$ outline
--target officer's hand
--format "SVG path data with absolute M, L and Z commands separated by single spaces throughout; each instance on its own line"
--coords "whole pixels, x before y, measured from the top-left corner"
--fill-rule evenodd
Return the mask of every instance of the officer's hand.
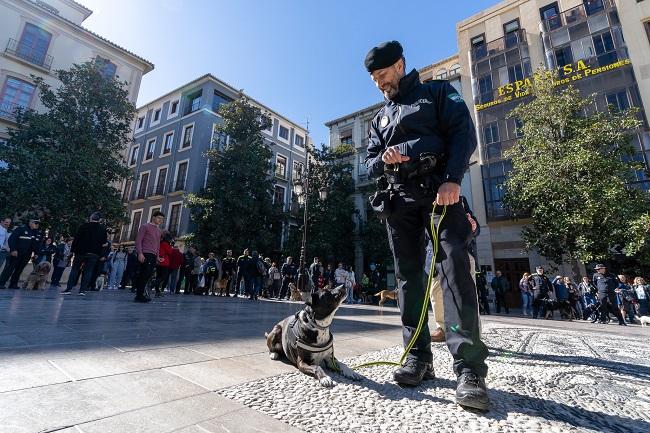
M 16 257 L 18 256 L 18 254 L 17 250 L 11 251 L 11 256 Z
M 141 253 L 138 254 L 138 259 L 140 263 L 144 263 L 145 261 L 145 256 Z
M 466 213 L 468 220 L 471 226 L 471 229 L 472 233 L 476 231 L 477 227 L 477 225 L 476 221 L 472 218 L 470 213 Z
M 382 161 L 386 164 L 400 164 L 398 163 L 409 161 L 410 157 L 401 154 L 398 146 L 391 146 L 386 149 L 382 156 Z
M 452 205 L 456 203 L 460 200 L 460 185 L 453 182 L 444 182 L 439 188 L 437 194 L 436 200 L 436 204 L 441 206 Z

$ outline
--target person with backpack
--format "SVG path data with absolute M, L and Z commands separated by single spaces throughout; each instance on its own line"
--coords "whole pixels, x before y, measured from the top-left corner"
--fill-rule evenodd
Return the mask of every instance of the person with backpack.
M 216 292 L 215 283 L 221 279 L 222 270 L 221 261 L 216 257 L 215 253 L 209 253 L 206 261 L 204 265 L 205 291 L 209 295 L 216 296 Z
M 252 274 L 250 279 L 251 283 L 249 291 L 249 300 L 257 300 L 261 289 L 262 288 L 263 280 L 267 272 L 266 267 L 264 263 L 261 259 L 257 251 L 253 251 L 251 257 L 251 266 Z

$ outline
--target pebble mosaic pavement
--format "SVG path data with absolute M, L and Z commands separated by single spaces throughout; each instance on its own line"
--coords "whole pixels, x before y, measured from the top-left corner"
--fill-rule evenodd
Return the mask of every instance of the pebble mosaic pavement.
M 434 368 L 438 377 L 415 388 L 401 388 L 392 381 L 392 366 L 380 366 L 363 369 L 364 380 L 353 382 L 334 374 L 336 385 L 329 389 L 320 387 L 316 380 L 298 372 L 286 374 L 222 389 L 218 393 L 305 431 L 320 433 L 357 432 L 369 433 L 462 432 L 536 433 L 583 432 L 650 433 L 650 337 L 639 338 L 536 328 L 494 327 L 484 332 L 484 340 L 490 349 L 488 385 L 492 409 L 486 413 L 464 410 L 454 403 L 455 379 L 451 370 L 451 358 L 444 344 L 433 344 Z M 344 360 L 349 366 L 369 361 L 398 359 L 402 350 L 400 346 Z

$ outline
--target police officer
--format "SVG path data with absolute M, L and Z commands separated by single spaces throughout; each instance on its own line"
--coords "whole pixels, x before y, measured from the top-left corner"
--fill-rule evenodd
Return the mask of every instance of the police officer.
M 227 255 L 222 260 L 223 278 L 228 280 L 225 287 L 226 293 L 226 297 L 228 297 L 230 293 L 230 286 L 235 284 L 234 277 L 236 273 L 237 266 L 237 262 L 233 255 L 232 250 L 227 250 Z M 236 288 L 233 296 L 236 296 Z
M 605 320 L 609 317 L 609 313 L 612 313 L 618 320 L 620 326 L 627 326 L 617 305 L 616 298 L 616 290 L 620 283 L 620 282 L 617 276 L 607 271 L 606 265 L 601 264 L 597 264 L 594 269 L 596 272 L 593 276 L 592 281 L 598 292 L 598 300 L 600 304 L 599 308 L 601 320 Z
M 532 275 L 527 279 L 533 291 L 533 318 L 537 318 L 539 316 L 545 316 L 545 304 L 549 291 L 552 290 L 552 284 L 546 275 L 544 275 L 545 269 L 541 266 L 536 266 L 536 273 Z
M 365 65 L 373 81 L 387 100 L 371 122 L 366 162 L 370 177 L 383 176 L 390 192 L 384 208 L 389 210 L 385 216 L 398 284 L 404 346 L 410 341 L 416 330 L 425 298 L 424 264 L 425 260 L 425 230 L 429 230 L 433 202 L 437 203 L 436 214 L 440 214 L 446 205 L 446 213 L 439 230 L 440 250 L 436 259 L 436 270 L 442 280 L 446 341 L 454 360 L 454 370 L 458 379 L 455 399 L 459 405 L 486 410 L 489 402 L 485 386 L 487 348 L 481 340 L 476 289 L 471 273 L 468 249 L 471 238 L 471 228 L 460 200 L 460 184 L 476 145 L 475 129 L 466 105 L 456 90 L 444 80 L 422 84 L 416 69 L 407 74 L 401 44 L 392 40 L 370 50 L 365 59 Z M 395 381 L 404 385 L 417 385 L 423 380 L 434 378 L 428 321 L 425 317 L 424 325 L 403 366 L 394 372 Z M 431 154 L 437 159 L 432 171 L 420 176 L 419 168 L 431 160 Z
M 41 245 L 42 234 L 39 229 L 40 223 L 40 219 L 30 219 L 29 224 L 21 226 L 12 232 L 8 240 L 8 245 L 10 253 L 4 269 L 0 277 L 0 289 L 5 289 L 5 285 L 9 280 L 9 289 L 18 289 L 18 282 L 22 272 L 29 261 L 33 254 L 37 253 Z

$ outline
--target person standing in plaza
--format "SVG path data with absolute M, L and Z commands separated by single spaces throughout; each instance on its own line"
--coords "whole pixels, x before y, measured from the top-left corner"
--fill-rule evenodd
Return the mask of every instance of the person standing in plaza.
M 172 242 L 172 252 L 170 258 L 170 270 L 169 285 L 168 289 L 170 294 L 179 293 L 180 290 L 177 290 L 177 286 L 179 279 L 180 270 L 183 264 L 183 254 L 175 243 L 176 242 Z
M 2 271 L 5 262 L 9 254 L 8 240 L 10 233 L 11 235 L 10 229 L 12 220 L 8 216 L 0 221 L 0 271 Z
M 498 315 L 501 311 L 501 307 L 504 307 L 506 314 L 509 314 L 509 309 L 505 297 L 506 293 L 509 292 L 509 284 L 506 278 L 502 275 L 501 271 L 497 270 L 496 272 L 496 276 L 492 279 L 491 286 L 495 294 L 495 302 L 496 312 Z
M 519 282 L 519 289 L 521 294 L 522 304 L 522 312 L 524 316 L 528 316 L 532 315 L 532 288 L 529 280 L 530 274 L 527 272 L 525 272 Z
M 173 240 L 172 236 L 169 231 L 166 230 L 162 232 L 156 268 L 156 276 L 154 284 L 155 292 L 155 296 L 158 297 L 164 296 L 163 294 L 169 282 L 169 277 L 171 270 L 171 262 L 172 248 L 171 244 Z
M 288 288 L 289 283 L 295 283 L 295 279 L 297 271 L 297 267 L 293 262 L 293 258 L 290 256 L 288 256 L 285 263 L 281 266 L 282 284 L 280 294 L 278 299 L 287 299 L 290 295 Z
M 263 261 L 260 257 L 258 251 L 253 251 L 251 256 L 251 260 L 250 264 L 251 270 L 250 282 L 249 297 L 250 300 L 257 300 L 260 292 L 262 288 L 263 281 L 266 274 L 266 269 L 265 265 Z
M 636 298 L 636 293 L 627 282 L 628 280 L 626 275 L 619 275 L 619 279 L 620 283 L 618 289 L 618 298 L 620 302 L 619 306 L 621 310 L 621 314 L 628 323 L 635 323 L 635 304 L 638 302 Z
M 155 270 L 157 265 L 161 239 L 161 231 L 160 226 L 164 220 L 164 214 L 159 211 L 154 211 L 150 222 L 141 226 L 138 231 L 135 244 L 138 257 L 139 267 L 135 277 L 134 286 L 136 293 L 134 302 L 146 303 L 151 301 L 150 297 L 145 295 L 145 289 Z
M 440 222 L 439 239 L 431 238 L 440 242 L 441 252 L 436 258 L 436 271 L 445 276 L 442 280 L 444 304 L 445 327 L 452 330 L 447 336 L 447 345 L 454 359 L 454 371 L 457 377 L 456 401 L 459 405 L 484 410 L 488 408 L 489 401 L 485 385 L 487 348 L 481 340 L 477 296 L 468 254 L 471 232 L 460 197 L 461 183 L 476 145 L 475 129 L 468 109 L 461 96 L 448 82 L 435 80 L 423 85 L 416 69 L 406 74 L 406 63 L 400 43 L 392 40 L 370 50 L 365 59 L 365 66 L 375 84 L 386 98 L 385 104 L 371 121 L 366 161 L 369 177 L 383 176 L 383 180 L 397 192 L 387 205 L 392 212 L 385 218 L 398 284 L 404 346 L 410 342 L 418 326 L 423 305 L 428 304 L 423 270 L 425 259 L 425 233 L 429 228 L 434 202 L 439 216 L 444 207 L 445 216 Z M 428 321 L 425 314 L 423 325 L 403 365 L 393 373 L 394 380 L 403 385 L 418 385 L 422 380 L 434 378 Z M 422 176 L 415 168 L 423 161 L 431 161 L 432 153 L 438 156 L 429 173 Z
M 86 291 L 92 289 L 91 283 L 94 275 L 97 263 L 104 252 L 104 248 L 108 246 L 108 237 L 106 227 L 100 223 L 102 216 L 100 212 L 95 212 L 89 217 L 89 221 L 80 226 L 74 238 L 71 248 L 72 253 L 74 254 L 73 265 L 68 280 L 66 288 L 61 294 L 70 294 L 81 273 L 81 281 L 78 294 L 83 297 Z
M 272 262 L 272 265 L 268 272 L 272 282 L 270 293 L 270 298 L 277 298 L 279 295 L 281 285 L 281 281 L 282 277 L 281 273 L 277 266 L 277 262 Z
M 124 273 L 127 263 L 128 253 L 125 246 L 120 246 L 118 250 L 113 254 L 111 259 L 112 263 L 111 269 L 109 277 L 108 290 L 114 290 L 118 289 Z
M 56 251 L 53 260 L 53 267 L 54 267 L 51 279 L 51 288 L 60 288 L 60 280 L 66 268 L 69 264 L 69 262 L 71 251 L 72 239 L 66 239 L 62 235 L 56 246 Z
M 37 252 L 41 242 L 40 219 L 30 219 L 29 223 L 14 230 L 8 238 L 7 243 L 9 251 L 9 255 L 6 261 L 5 266 L 0 276 L 0 289 L 5 289 L 5 285 L 9 280 L 9 289 L 17 289 L 19 280 L 23 270 L 33 255 Z
M 650 314 L 650 288 L 642 277 L 636 277 L 634 280 L 633 290 L 634 288 L 638 302 L 638 308 L 637 312 L 639 316 L 646 316 Z
M 586 308 L 591 305 L 596 303 L 595 294 L 596 296 L 597 291 L 587 276 L 583 276 L 582 281 L 579 285 L 578 288 L 580 295 L 580 299 L 582 311 L 586 311 Z M 583 319 L 588 319 L 583 316 Z
M 309 273 L 312 283 L 312 288 L 317 291 L 318 286 L 318 282 L 323 272 L 323 267 L 320 261 L 319 257 L 314 257 L 312 263 L 309 268 Z
M 606 265 L 601 264 L 597 264 L 594 269 L 596 272 L 593 276 L 592 281 L 598 292 L 598 300 L 600 304 L 599 309 L 601 321 L 606 321 L 610 313 L 614 315 L 618 319 L 619 325 L 626 326 L 626 324 L 619 308 L 617 307 L 616 290 L 619 284 L 618 278 L 613 274 L 607 271 Z
M 552 285 L 548 277 L 544 274 L 545 270 L 542 266 L 536 266 L 536 273 L 530 276 L 529 280 L 531 284 L 533 297 L 533 318 L 538 318 L 538 316 L 546 316 L 546 300 L 548 292 L 552 290 Z
M 241 256 L 239 256 L 236 263 L 237 265 L 237 275 L 235 291 L 235 296 L 247 296 L 250 294 L 247 291 L 246 278 L 251 278 L 251 274 L 250 263 L 251 259 L 248 248 L 246 248 Z M 242 281 L 244 282 L 244 286 L 243 295 L 241 288 Z
M 222 271 L 220 262 L 214 253 L 209 253 L 206 261 L 204 265 L 204 270 L 203 274 L 205 279 L 206 291 L 208 295 L 216 295 L 216 289 L 214 285 L 220 278 Z
M 237 266 L 237 262 L 233 255 L 232 250 L 226 250 L 226 256 L 222 260 L 223 279 L 226 280 L 223 290 L 225 290 L 225 295 L 227 298 L 230 294 L 231 285 L 232 287 L 235 283 L 235 281 Z M 236 296 L 236 290 L 234 290 L 233 296 Z
M 133 285 L 135 277 L 139 264 L 137 254 L 134 247 L 128 247 L 127 250 L 128 252 L 126 266 L 122 279 L 120 282 L 120 289 L 125 290 L 127 285 L 130 284 L 131 286 L 131 292 L 135 292 Z
M 34 263 L 34 267 L 35 266 L 40 263 L 46 261 L 44 262 L 52 263 L 52 259 L 56 251 L 56 247 L 53 242 L 53 238 L 47 237 L 44 241 L 40 247 L 38 253 L 37 258 Z
M 176 293 L 180 293 L 181 286 L 183 279 L 185 283 L 184 288 L 184 294 L 187 295 L 192 294 L 197 283 L 194 273 L 195 267 L 195 260 L 198 254 L 195 246 L 190 245 L 183 254 L 183 264 L 181 270 L 181 278 L 179 278 L 176 289 Z

